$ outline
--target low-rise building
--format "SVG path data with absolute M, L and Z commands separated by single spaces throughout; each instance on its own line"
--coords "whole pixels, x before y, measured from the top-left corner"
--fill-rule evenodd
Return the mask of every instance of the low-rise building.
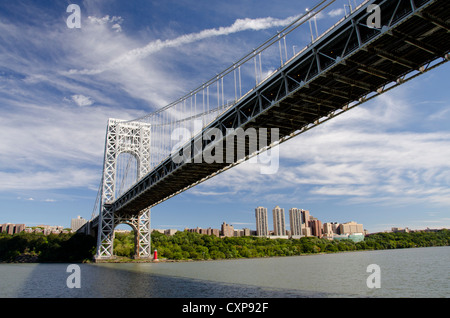
M 226 224 L 224 221 L 223 224 L 221 226 L 221 235 L 225 237 L 233 237 L 234 235 L 234 227 L 232 225 Z
M 3 224 L 0 224 L 0 232 L 2 233 L 6 233 L 11 235 L 19 233 L 25 230 L 25 224 L 16 224 L 7 223 Z
M 74 219 L 71 219 L 71 228 L 73 232 L 75 232 L 79 229 L 85 224 L 89 221 L 85 219 L 80 216 L 76 216 L 78 217 Z
M 352 234 L 341 234 L 335 235 L 331 238 L 334 240 L 338 240 L 347 239 L 354 241 L 352 242 L 359 242 L 364 241 L 364 237 L 365 237 L 363 233 L 356 233 Z
M 363 225 L 361 224 L 359 224 L 353 221 L 345 223 L 339 225 L 339 234 L 344 235 L 342 234 L 347 234 L 364 233 Z

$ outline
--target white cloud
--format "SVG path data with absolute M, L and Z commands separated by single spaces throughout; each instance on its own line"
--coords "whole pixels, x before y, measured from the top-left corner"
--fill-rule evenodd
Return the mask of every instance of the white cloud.
M 81 187 L 85 188 L 89 185 L 98 183 L 99 175 L 91 169 L 81 169 L 78 167 L 70 167 L 64 168 L 60 167 L 55 171 L 50 170 L 42 171 L 27 171 L 11 173 L 0 171 L 0 177 L 2 180 L 0 187 L 0 191 L 44 190 L 53 189 L 64 189 Z M 33 201 L 33 198 L 29 198 L 25 200 Z
M 112 110 L 105 107 L 87 108 L 64 107 L 54 104 L 44 106 L 28 104 L 21 100 L 21 102 L 12 103 L 13 109 L 4 109 L 2 114 L 4 121 L 3 127 L 0 131 L 0 137 L 3 141 L 0 145 L 0 168 L 1 191 L 27 189 L 60 189 L 74 187 L 83 187 L 96 188 L 100 181 L 104 147 L 107 118 L 112 117 L 130 119 L 137 117 L 139 112 L 125 109 Z M 22 127 L 33 127 L 27 130 Z
M 105 16 L 103 18 L 99 18 L 90 16 L 88 18 L 91 23 L 94 23 L 102 25 L 108 23 L 110 18 L 109 19 L 109 15 Z
M 443 109 L 440 111 L 429 116 L 429 119 L 435 121 L 444 120 L 448 120 L 448 119 L 450 116 L 450 108 L 448 107 L 444 109 Z M 450 102 L 446 102 L 444 103 L 448 105 Z
M 342 8 L 338 8 L 340 9 L 334 9 L 327 13 L 331 17 L 343 16 L 344 14 L 344 9 Z
M 233 192 L 222 192 L 204 191 L 199 191 L 194 188 L 192 192 L 190 193 L 200 196 L 221 196 L 229 194 L 233 194 Z
M 248 30 L 252 30 L 256 31 L 276 27 L 281 27 L 286 26 L 294 21 L 299 16 L 295 16 L 284 19 L 276 19 L 271 17 L 254 19 L 244 18 L 246 19 L 238 19 L 230 26 L 211 29 L 206 29 L 200 32 L 182 35 L 173 39 L 165 40 L 155 40 L 142 47 L 130 50 L 114 59 L 110 62 L 102 67 L 94 69 L 86 69 L 80 70 L 72 69 L 68 72 L 71 74 L 80 74 L 91 75 L 103 73 L 104 71 L 127 65 L 162 50 L 162 49 L 172 47 L 172 48 L 210 38 L 214 37 L 227 35 Z M 99 21 L 104 21 L 106 17 L 105 17 Z
M 408 129 L 409 125 L 418 125 L 413 120 L 415 110 L 408 102 L 403 90 L 399 89 L 379 97 L 369 104 L 361 106 L 285 143 L 280 146 L 280 169 L 276 175 L 266 176 L 259 174 L 258 165 L 245 163 L 232 169 L 199 187 L 198 191 L 208 190 L 216 192 L 234 190 L 236 196 L 240 197 L 272 199 L 276 202 L 290 202 L 299 198 L 292 198 L 292 192 L 300 191 L 302 200 L 320 200 L 339 197 L 348 204 L 361 203 L 376 203 L 389 206 L 422 203 L 444 206 L 450 206 L 450 161 L 450 132 L 440 131 L 413 132 Z
M 72 99 L 77 105 L 81 107 L 90 106 L 94 103 L 91 98 L 80 94 L 81 95 L 72 95 Z
M 88 17 L 89 21 L 93 24 L 103 25 L 108 24 L 112 24 L 111 29 L 112 29 L 116 32 L 121 32 L 122 30 L 121 24 L 123 23 L 123 18 L 119 16 L 115 16 L 111 17 L 107 14 L 105 17 L 99 18 L 91 16 Z
M 151 41 L 146 44 L 121 32 L 121 18 L 105 16 L 101 18 L 90 17 L 90 23 L 77 32 L 50 28 L 48 38 L 52 45 L 35 37 L 35 30 L 28 26 L 13 26 L 0 23 L 1 36 L 11 45 L 0 50 L 2 60 L 8 60 L 13 69 L 26 77 L 15 86 L 10 82 L 0 89 L 2 94 L 9 90 L 14 99 L 1 98 L 8 107 L 2 110 L 3 127 L 0 131 L 0 166 L 7 168 L 0 175 L 0 190 L 43 189 L 96 186 L 100 180 L 106 121 L 108 117 L 129 119 L 140 117 L 142 113 L 132 109 L 134 102 L 139 99 L 151 105 L 164 106 L 186 91 L 184 85 L 195 85 L 184 78 L 175 77 L 171 69 L 165 69 L 168 60 L 149 58 L 152 54 L 168 48 L 247 30 L 259 30 L 288 25 L 295 17 L 280 19 L 269 18 L 236 20 L 232 25 L 179 36 L 172 39 Z M 405 97 L 397 93 L 378 97 L 375 103 L 351 111 L 280 146 L 280 155 L 283 162 L 277 175 L 260 175 L 260 165 L 244 163 L 192 189 L 191 193 L 210 196 L 216 200 L 224 193 L 253 198 L 272 198 L 277 201 L 292 200 L 286 193 L 302 189 L 302 197 L 321 198 L 340 196 L 346 197 L 348 202 L 378 201 L 387 203 L 417 200 L 448 205 L 449 198 L 450 168 L 446 158 L 450 158 L 450 134 L 443 132 L 414 133 L 405 129 L 405 123 L 414 113 Z M 39 92 L 35 85 L 47 85 L 60 91 L 80 107 L 70 107 L 58 104 L 60 99 Z M 47 63 L 36 54 L 28 60 L 19 53 L 27 51 L 28 45 L 44 56 L 49 47 L 61 47 L 60 51 L 54 53 L 58 61 Z M 118 90 L 131 101 L 122 105 L 111 94 Z M 448 117 L 448 113 L 444 110 L 428 119 Z M 94 73 L 98 76 L 81 76 Z M 72 72 L 61 72 L 69 68 Z M 95 103 L 98 107 L 89 107 Z
M 111 28 L 114 30 L 116 31 L 114 32 L 121 32 L 122 30 L 121 25 L 117 23 L 113 24 Z

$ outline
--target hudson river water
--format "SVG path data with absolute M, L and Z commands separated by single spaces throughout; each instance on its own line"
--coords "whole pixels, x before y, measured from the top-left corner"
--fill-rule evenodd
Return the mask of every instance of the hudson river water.
M 73 272 L 67 272 L 68 264 L 0 264 L 0 298 L 67 298 L 71 297 L 100 298 L 132 297 L 137 298 L 266 298 L 282 298 L 305 297 L 324 298 L 333 297 L 446 298 L 450 298 L 450 247 L 431 247 L 422 248 L 370 251 L 304 256 L 229 260 L 169 263 L 79 264 L 81 288 L 67 288 L 67 279 Z M 378 264 L 380 271 L 380 288 L 368 288 L 367 279 L 373 273 L 366 270 L 370 264 Z

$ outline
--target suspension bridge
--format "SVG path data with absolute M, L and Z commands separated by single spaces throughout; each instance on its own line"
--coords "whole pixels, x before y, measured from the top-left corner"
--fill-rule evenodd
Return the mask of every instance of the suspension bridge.
M 122 223 L 130 224 L 136 233 L 136 258 L 151 258 L 150 209 L 158 204 L 288 140 L 307 131 L 447 62 L 450 48 L 450 2 L 446 0 L 367 0 L 357 5 L 350 2 L 343 18 L 319 36 L 316 16 L 336 1 L 322 0 L 290 24 L 244 57 L 191 92 L 155 112 L 131 121 L 110 119 L 107 128 L 102 179 L 92 219 L 78 231 L 97 236 L 97 260 L 113 258 L 114 227 Z M 255 138 L 236 138 L 239 129 L 246 132 L 254 129 L 265 134 L 255 134 Z M 305 33 L 312 35 L 309 43 L 299 51 L 296 43 Z M 174 138 L 174 132 L 182 133 L 183 139 Z M 205 161 L 205 153 L 216 160 Z M 223 152 L 224 145 L 233 145 Z

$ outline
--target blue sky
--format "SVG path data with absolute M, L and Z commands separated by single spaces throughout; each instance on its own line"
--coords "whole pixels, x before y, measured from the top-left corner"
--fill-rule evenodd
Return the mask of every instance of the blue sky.
M 282 28 L 282 22 L 302 13 L 317 1 L 191 1 L 0 1 L 0 222 L 70 226 L 70 219 L 80 215 L 85 218 L 91 217 L 101 176 L 107 118 L 133 119 L 149 113 L 174 101 L 235 62 Z M 394 226 L 416 229 L 450 227 L 450 92 L 448 88 L 450 66 L 446 64 L 281 145 L 279 170 L 277 175 L 261 175 L 257 166 L 245 163 L 173 198 L 152 209 L 152 228 L 220 227 L 221 222 L 255 229 L 254 208 L 264 206 L 270 211 L 277 205 L 284 208 L 288 218 L 289 207 L 305 208 L 323 222 L 357 221 L 371 232 L 386 230 Z M 326 29 L 343 16 L 345 1 L 337 1 L 317 17 L 319 32 Z M 71 2 L 81 7 L 81 29 L 71 29 L 66 26 L 67 7 Z M 299 47 L 306 45 L 310 36 L 306 27 L 295 43 Z M 221 28 L 228 32 L 194 37 Z

